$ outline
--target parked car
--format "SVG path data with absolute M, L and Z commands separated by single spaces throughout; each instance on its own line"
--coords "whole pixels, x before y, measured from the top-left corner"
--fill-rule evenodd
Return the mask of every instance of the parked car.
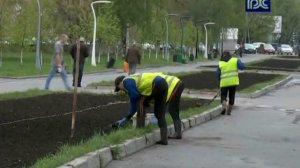
M 271 44 L 264 44 L 265 55 L 266 54 L 275 54 L 276 52 L 276 51 Z
M 262 42 L 254 42 L 253 44 L 256 49 L 257 50 L 260 46 L 262 44 L 266 44 Z
M 293 50 L 291 46 L 287 44 L 281 44 L 278 52 L 280 53 L 278 54 L 285 54 L 292 55 L 293 54 Z
M 249 43 L 245 43 L 244 47 L 245 45 L 244 52 L 247 54 L 256 54 L 256 49 L 254 45 Z
M 142 46 L 143 49 L 150 49 L 154 50 L 155 49 L 155 45 L 153 44 L 147 43 L 143 43 Z
M 280 45 L 277 43 L 271 43 L 271 44 L 275 50 L 277 54 L 279 51 Z
M 257 47 L 257 53 L 264 54 L 275 54 L 276 52 L 272 45 L 271 44 L 267 44 L 263 43 L 261 44 L 260 45 L 258 49 Z

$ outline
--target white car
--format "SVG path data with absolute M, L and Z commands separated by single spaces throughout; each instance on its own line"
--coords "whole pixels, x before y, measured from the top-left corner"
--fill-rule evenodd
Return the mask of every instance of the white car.
M 279 54 L 285 54 L 292 55 L 293 54 L 293 50 L 291 46 L 286 44 L 281 44 L 280 48 L 279 49 Z

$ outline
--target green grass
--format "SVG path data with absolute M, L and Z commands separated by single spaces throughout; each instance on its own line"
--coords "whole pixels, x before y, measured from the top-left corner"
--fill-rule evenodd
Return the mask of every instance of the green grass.
M 16 99 L 20 98 L 24 98 L 37 96 L 42 95 L 49 94 L 53 93 L 53 92 L 45 90 L 35 89 L 31 89 L 26 91 L 20 92 L 14 92 L 4 93 L 0 94 L 0 100 Z
M 35 52 L 24 52 L 22 62 L 21 64 L 20 57 L 20 52 L 0 52 L 0 76 L 8 76 L 15 77 L 28 76 L 43 75 L 47 75 L 49 71 L 51 66 L 51 62 L 53 54 L 51 53 L 42 53 L 42 66 L 41 70 L 36 69 L 35 64 Z M 146 67 L 152 65 L 162 66 L 166 65 L 181 64 L 179 63 L 174 63 L 171 58 L 168 62 L 162 58 L 162 54 L 158 54 L 157 60 L 154 51 L 150 57 L 146 51 L 145 54 L 142 58 L 141 63 L 138 67 Z M 91 65 L 91 56 L 87 58 L 85 63 L 84 72 L 95 72 L 102 71 L 106 69 L 107 55 L 103 54 L 101 57 L 100 63 L 98 63 L 98 55 L 96 59 L 97 61 L 97 67 Z M 64 55 L 64 61 L 68 72 L 72 72 L 73 61 L 67 50 Z M 118 56 L 115 63 L 114 68 L 122 69 L 123 65 L 123 59 L 119 56 Z M 199 59 L 194 61 L 201 61 L 204 59 L 200 56 Z M 117 57 L 112 57 L 115 58 Z
M 114 86 L 114 81 L 112 80 L 105 80 L 103 81 L 91 83 L 86 86 L 90 87 L 103 86 Z
M 258 83 L 240 91 L 238 92 L 249 94 L 249 93 L 253 93 L 258 90 L 260 90 L 268 86 L 276 83 L 288 77 L 286 76 L 288 75 L 277 75 L 279 76 L 275 78 L 266 82 L 260 83 Z
M 47 156 L 39 160 L 32 166 L 29 168 L 51 168 L 59 166 L 64 164 L 78 157 L 90 152 L 112 145 L 121 143 L 128 139 L 145 135 L 145 134 L 151 132 L 158 127 L 153 125 L 149 125 L 144 128 L 134 128 L 130 126 L 115 131 L 104 135 L 96 134 L 88 140 L 77 145 L 65 145 L 55 154 Z M 216 101 L 211 104 L 207 106 L 196 108 L 189 109 L 181 113 L 181 118 L 187 118 L 197 114 L 199 114 L 220 104 Z M 172 119 L 167 113 L 166 117 L 168 125 L 172 124 Z

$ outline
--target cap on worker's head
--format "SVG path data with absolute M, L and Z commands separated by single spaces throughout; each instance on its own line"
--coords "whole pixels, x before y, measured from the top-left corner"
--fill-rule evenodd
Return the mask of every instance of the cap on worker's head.
M 123 74 L 122 76 L 118 76 L 115 80 L 115 90 L 113 91 L 118 92 L 120 89 L 118 86 L 123 80 L 125 77 Z
M 84 37 L 80 37 L 79 40 L 81 42 L 85 42 L 85 38 Z
M 224 52 L 223 50 L 222 57 L 226 57 L 231 56 L 230 51 L 225 50 Z

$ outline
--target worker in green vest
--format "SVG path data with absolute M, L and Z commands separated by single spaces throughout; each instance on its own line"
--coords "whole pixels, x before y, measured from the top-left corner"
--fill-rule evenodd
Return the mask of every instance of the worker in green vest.
M 246 68 L 243 62 L 239 59 L 231 56 L 230 52 L 225 50 L 222 54 L 216 73 L 218 78 L 220 82 L 221 96 L 222 111 L 221 114 L 224 115 L 227 113 L 227 115 L 231 115 L 232 108 L 234 104 L 235 100 L 235 96 L 236 90 L 239 84 L 239 74 L 238 70 L 242 70 Z M 227 96 L 229 97 L 229 101 L 227 106 Z
M 168 134 L 167 126 L 165 117 L 167 96 L 168 94 L 168 85 L 165 79 L 156 73 L 143 73 L 139 74 L 134 74 L 126 77 L 124 76 L 120 76 L 115 79 L 115 92 L 118 92 L 120 90 L 127 92 L 130 99 L 130 106 L 129 110 L 128 115 L 115 123 L 118 127 L 124 126 L 132 117 L 137 112 L 138 117 L 137 118 L 137 126 L 144 126 L 145 118 L 145 113 L 143 108 L 144 106 L 144 101 L 146 98 L 151 100 L 152 98 L 154 101 L 154 111 L 155 115 L 158 120 L 158 125 L 160 129 L 161 139 L 157 144 L 166 145 L 168 144 L 167 138 Z

